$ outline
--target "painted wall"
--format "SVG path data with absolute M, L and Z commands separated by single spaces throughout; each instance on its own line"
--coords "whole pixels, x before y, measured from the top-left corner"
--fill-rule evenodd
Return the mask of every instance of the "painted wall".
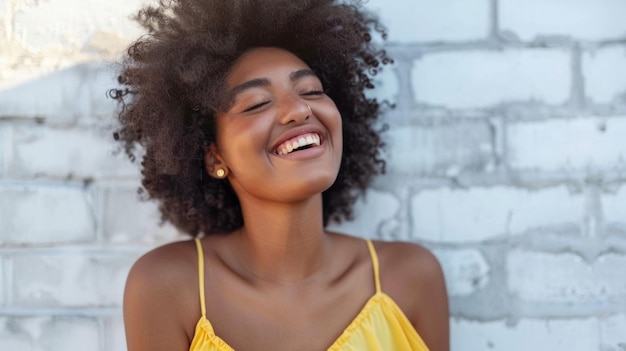
M 450 295 L 452 349 L 456 351 L 517 350 L 626 351 L 626 40 L 626 3 L 622 0 L 371 0 L 366 6 L 378 13 L 391 32 L 387 48 L 397 63 L 379 77 L 380 87 L 374 95 L 393 100 L 398 107 L 387 115 L 388 174 L 378 179 L 365 199 L 358 204 L 357 221 L 340 226 L 342 230 L 365 237 L 420 242 L 435 251 L 444 266 Z M 106 98 L 106 89 L 115 85 L 115 60 L 140 30 L 128 19 L 142 0 L 0 0 L 0 350 L 74 350 L 115 351 L 125 349 L 120 304 L 125 275 L 137 256 L 161 243 L 182 239 L 171 226 L 159 226 L 155 205 L 137 201 L 138 169 L 115 152 L 110 130 L 116 106 Z

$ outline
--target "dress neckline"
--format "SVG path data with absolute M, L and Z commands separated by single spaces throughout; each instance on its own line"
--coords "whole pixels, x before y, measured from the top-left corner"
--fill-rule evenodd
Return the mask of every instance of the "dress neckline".
M 344 344 L 358 329 L 368 318 L 373 313 L 373 309 L 378 305 L 384 303 L 390 303 L 403 317 L 408 319 L 404 314 L 395 301 L 390 296 L 383 292 L 375 292 L 365 303 L 357 314 L 348 325 L 344 328 L 342 332 L 326 350 L 336 350 Z M 222 351 L 234 351 L 236 350 L 216 334 L 210 322 L 205 316 L 201 316 L 196 325 L 196 335 L 194 335 L 194 340 L 197 335 L 198 330 L 201 329 L 208 333 L 215 343 L 219 345 Z M 418 332 L 413 328 L 414 333 L 419 336 Z
M 372 313 L 374 307 L 385 302 L 389 304 L 400 313 L 403 318 L 409 320 L 393 299 L 382 291 L 380 282 L 378 257 L 374 245 L 370 239 L 365 239 L 367 244 L 371 259 L 376 291 L 364 304 L 357 314 L 343 330 L 337 339 L 334 340 L 327 350 L 334 350 L 343 345 L 354 333 L 358 328 Z M 216 334 L 210 322 L 206 316 L 206 308 L 204 290 L 204 258 L 202 246 L 200 239 L 195 238 L 198 256 L 198 275 L 199 289 L 201 309 L 202 314 L 196 325 L 194 340 L 198 337 L 198 331 L 203 330 L 208 333 L 210 338 L 222 348 L 226 351 L 236 351 L 228 343 Z M 419 337 L 419 333 L 412 327 L 414 333 Z

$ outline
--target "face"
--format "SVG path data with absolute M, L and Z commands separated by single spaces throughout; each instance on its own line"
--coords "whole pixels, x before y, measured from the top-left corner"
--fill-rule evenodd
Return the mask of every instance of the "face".
M 341 117 L 334 103 L 325 93 L 321 82 L 306 64 L 290 52 L 276 48 L 256 48 L 246 52 L 240 57 L 227 76 L 228 100 L 226 111 L 217 117 L 217 142 L 208 156 L 213 159 L 208 169 L 213 175 L 218 166 L 227 169 L 227 177 L 241 201 L 246 197 L 286 202 L 299 201 L 312 196 L 318 196 L 333 184 L 337 176 L 341 160 L 342 147 Z

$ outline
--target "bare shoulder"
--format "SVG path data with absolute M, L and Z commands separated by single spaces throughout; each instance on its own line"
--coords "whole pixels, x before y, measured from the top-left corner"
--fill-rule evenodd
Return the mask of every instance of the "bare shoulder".
M 418 244 L 406 242 L 390 242 L 376 241 L 374 242 L 381 266 L 381 276 L 387 276 L 395 280 L 398 279 L 419 284 L 426 283 L 432 280 L 443 279 L 443 274 L 438 260 L 434 254 L 426 248 Z
M 126 284 L 126 290 L 137 289 L 143 292 L 150 292 L 154 298 L 160 298 L 172 293 L 180 294 L 180 284 L 189 282 L 197 276 L 197 259 L 195 253 L 195 247 L 193 242 L 185 241 L 167 244 L 154 249 L 141 256 L 132 266 L 129 273 Z
M 124 319 L 127 341 L 129 351 L 142 350 L 178 350 L 188 346 L 190 314 L 194 313 L 195 302 L 198 297 L 192 293 L 197 290 L 197 259 L 195 255 L 195 246 L 193 242 L 185 241 L 165 245 L 148 252 L 137 260 L 129 272 L 124 293 Z
M 439 350 L 449 350 L 449 314 L 447 294 L 443 272 L 440 263 L 434 254 L 426 248 L 418 244 L 403 242 L 382 242 L 378 241 L 374 243 L 380 262 L 380 273 L 382 290 L 394 299 L 432 351 Z
M 141 256 L 134 264 L 131 269 L 129 277 L 133 278 L 137 275 L 143 279 L 155 278 L 154 275 L 158 278 L 154 283 L 159 283 L 163 281 L 164 276 L 175 279 L 180 274 L 179 267 L 184 266 L 195 265 L 197 261 L 195 245 L 193 241 L 180 241 L 167 244 L 154 249 Z

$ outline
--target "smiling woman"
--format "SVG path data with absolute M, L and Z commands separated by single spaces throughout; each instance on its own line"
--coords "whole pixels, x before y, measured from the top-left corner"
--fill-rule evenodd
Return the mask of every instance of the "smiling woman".
M 332 99 L 326 95 L 321 82 L 303 61 L 284 49 L 265 47 L 249 49 L 239 58 L 231 69 L 226 80 L 233 99 L 228 110 L 217 115 L 217 141 L 205 158 L 210 175 L 217 169 L 227 169 L 230 175 L 229 182 L 236 194 L 242 208 L 245 224 L 247 213 L 258 212 L 253 208 L 246 212 L 251 202 L 262 199 L 284 204 L 291 208 L 293 203 L 316 197 L 332 186 L 338 174 L 342 156 L 342 139 L 341 116 Z M 319 145 L 314 146 L 316 139 Z
M 119 80 L 125 87 L 110 92 L 123 106 L 119 119 L 122 125 L 115 135 L 133 160 L 137 143 L 146 150 L 142 160 L 143 186 L 151 198 L 159 201 L 163 218 L 196 238 L 154 249 L 137 261 L 129 274 L 124 299 L 124 318 L 129 351 L 152 350 L 448 350 L 448 315 L 445 286 L 439 264 L 432 254 L 417 244 L 366 241 L 324 229 L 329 220 L 351 219 L 353 202 L 385 167 L 379 155 L 382 142 L 374 126 L 381 111 L 377 100 L 365 98 L 364 90 L 373 87 L 370 77 L 391 60 L 371 44 L 371 29 L 381 31 L 379 24 L 355 4 L 327 0 L 307 1 L 228 1 L 182 0 L 161 2 L 159 7 L 147 7 L 139 12 L 138 19 L 150 33 L 131 45 Z

